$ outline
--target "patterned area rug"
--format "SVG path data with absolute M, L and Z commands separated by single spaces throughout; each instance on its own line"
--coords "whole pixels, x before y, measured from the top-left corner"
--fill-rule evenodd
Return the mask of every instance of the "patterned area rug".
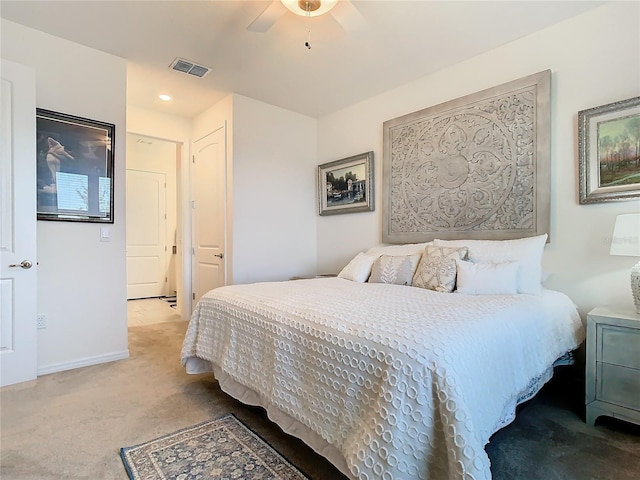
M 234 416 L 230 414 L 218 419 L 205 422 L 136 446 L 121 448 L 120 454 L 127 472 L 131 480 L 193 480 L 226 479 L 257 480 L 307 480 L 309 479 Z

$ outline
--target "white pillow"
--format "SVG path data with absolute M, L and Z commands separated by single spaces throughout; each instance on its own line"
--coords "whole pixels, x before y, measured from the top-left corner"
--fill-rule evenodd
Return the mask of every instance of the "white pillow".
M 431 242 L 416 244 L 407 244 L 372 247 L 364 253 L 357 254 L 342 270 L 337 276 L 341 278 L 362 283 L 367 281 L 371 273 L 373 263 L 382 255 L 397 256 L 402 256 L 418 254 L 422 254 L 426 246 L 433 244 Z
M 361 283 L 366 282 L 370 275 L 373 264 L 378 257 L 374 255 L 369 255 L 365 253 L 359 253 L 339 272 L 338 277 Z
M 519 239 L 498 241 L 488 240 L 434 240 L 434 245 L 439 246 L 457 247 L 468 246 L 468 259 L 475 263 L 495 263 L 516 262 L 520 264 L 517 287 L 518 293 L 540 295 L 542 290 L 541 284 L 542 270 L 541 262 L 547 234 Z
M 394 255 L 382 255 L 374 262 L 368 282 L 373 283 L 381 283 L 401 285 L 411 285 L 413 277 L 421 258 L 421 254 L 400 256 Z
M 457 292 L 462 294 L 477 295 L 492 294 L 490 295 L 509 294 L 517 294 L 517 280 L 519 268 L 519 262 L 495 263 L 475 263 L 458 260 L 456 260 L 457 268 Z

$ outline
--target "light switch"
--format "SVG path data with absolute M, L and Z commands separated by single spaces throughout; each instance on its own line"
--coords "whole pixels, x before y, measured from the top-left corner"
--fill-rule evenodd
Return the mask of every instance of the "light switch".
M 110 240 L 110 228 L 108 227 L 101 227 L 100 230 L 100 241 L 105 242 L 109 242 Z

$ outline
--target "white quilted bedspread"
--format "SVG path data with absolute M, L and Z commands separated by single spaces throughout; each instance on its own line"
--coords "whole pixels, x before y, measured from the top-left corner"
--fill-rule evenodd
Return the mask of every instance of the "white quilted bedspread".
M 183 344 L 182 365 L 194 357 L 216 364 L 234 380 L 255 390 L 261 397 L 324 438 L 342 452 L 354 479 L 491 479 L 489 460 L 484 448 L 491 435 L 504 424 L 518 396 L 534 378 L 545 372 L 558 356 L 578 346 L 583 339 L 582 323 L 572 302 L 560 292 L 546 291 L 539 297 L 524 295 L 484 296 L 439 293 L 413 287 L 353 282 L 336 278 L 232 286 L 216 289 L 203 296 L 193 315 Z

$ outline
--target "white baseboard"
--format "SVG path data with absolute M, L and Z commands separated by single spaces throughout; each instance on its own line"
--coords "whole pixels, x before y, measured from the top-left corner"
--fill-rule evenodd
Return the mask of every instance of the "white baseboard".
M 130 358 L 128 348 L 127 350 L 91 357 L 81 359 L 70 362 L 66 362 L 41 366 L 37 368 L 37 375 L 39 376 L 89 366 Z

